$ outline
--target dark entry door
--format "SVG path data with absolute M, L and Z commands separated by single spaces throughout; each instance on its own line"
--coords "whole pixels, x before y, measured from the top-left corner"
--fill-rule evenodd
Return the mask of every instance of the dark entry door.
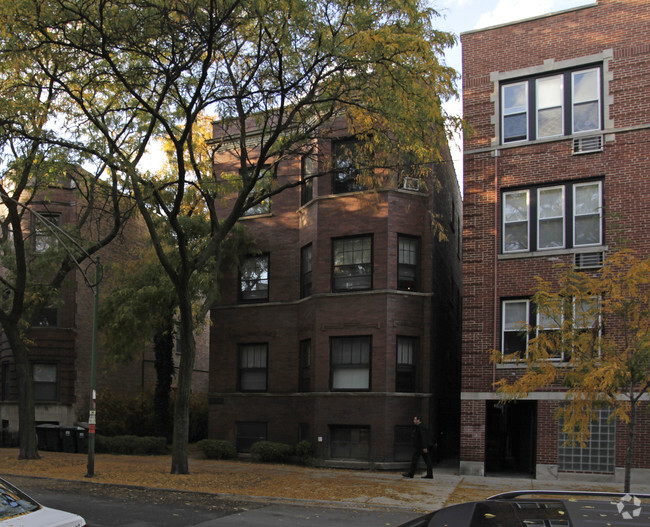
M 536 423 L 537 405 L 536 401 L 521 401 L 499 404 L 494 401 L 488 401 L 486 408 L 486 441 L 485 470 L 486 474 L 505 473 L 523 475 L 535 477 L 536 453 Z

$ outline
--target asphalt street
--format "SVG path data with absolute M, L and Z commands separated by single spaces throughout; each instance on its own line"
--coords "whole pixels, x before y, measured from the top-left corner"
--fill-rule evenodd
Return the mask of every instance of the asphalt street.
M 119 486 L 87 485 L 70 482 L 53 484 L 51 480 L 27 478 L 12 478 L 12 482 L 44 505 L 76 513 L 84 517 L 89 527 L 293 527 L 325 527 L 333 525 L 348 525 L 357 527 L 396 526 L 416 516 L 415 512 L 396 509 L 366 509 L 348 505 L 340 508 L 319 505 L 315 506 L 255 501 L 235 501 L 206 494 L 186 492 L 175 492 L 145 489 L 124 488 Z

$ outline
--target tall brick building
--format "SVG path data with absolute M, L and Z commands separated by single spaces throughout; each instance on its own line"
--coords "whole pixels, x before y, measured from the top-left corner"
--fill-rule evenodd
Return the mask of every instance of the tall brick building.
M 339 121 L 334 139 L 318 144 L 318 154 L 281 162 L 276 170 L 277 184 L 304 181 L 254 208 L 239 222 L 255 240 L 258 252 L 244 259 L 238 273 L 223 279 L 222 297 L 211 313 L 210 391 L 209 436 L 235 442 L 240 452 L 246 452 L 260 438 L 294 445 L 303 438 L 314 445 L 317 455 L 332 464 L 341 461 L 386 464 L 410 459 L 410 425 L 415 414 L 423 414 L 440 443 L 439 456 L 454 455 L 458 426 L 458 368 L 460 336 L 460 225 L 462 212 L 459 187 L 450 161 L 432 167 L 441 189 L 428 182 L 408 178 L 391 187 L 368 191 L 356 182 L 351 160 L 355 148 L 347 136 L 347 126 Z M 432 225 L 432 215 L 442 223 L 448 241 L 439 241 Z M 303 182 L 316 173 L 321 175 L 307 183 Z
M 94 281 L 94 266 L 86 266 L 86 279 L 79 269 L 72 270 L 66 278 L 55 302 L 33 319 L 27 336 L 35 386 L 35 417 L 37 425 L 45 423 L 71 427 L 78 421 L 87 421 L 90 398 L 94 292 L 85 280 Z M 128 365 L 116 365 L 105 361 L 107 351 L 102 347 L 100 338 L 96 371 L 96 386 L 98 394 L 107 389 L 122 395 L 137 395 L 145 388 L 153 387 L 156 381 L 153 345 L 145 349 Z M 30 208 L 52 223 L 61 227 L 75 225 L 80 215 L 86 212 L 87 203 L 71 178 L 66 177 L 57 185 L 52 185 L 30 202 Z M 13 355 L 4 338 L 0 338 L 0 418 L 2 425 L 1 444 L 11 444 L 16 440 L 18 427 L 18 390 Z M 127 224 L 113 242 L 99 251 L 103 270 L 99 288 L 100 305 L 111 285 L 111 265 L 139 258 L 138 248 L 145 244 L 148 237 L 144 224 L 135 218 Z M 36 262 L 42 251 L 53 244 L 62 243 L 32 215 L 26 214 L 26 243 L 35 254 Z M 207 392 L 207 332 L 203 329 L 197 332 L 197 354 L 193 383 L 195 392 L 203 393 Z M 110 228 L 110 219 L 106 212 L 110 207 L 98 212 L 109 199 L 97 188 L 94 195 L 96 211 L 92 213 L 93 227 Z M 102 410 L 98 407 L 98 430 L 101 434 Z
M 518 334 L 518 320 L 541 325 L 530 298 L 535 289 L 535 276 L 553 277 L 555 262 L 571 263 L 586 272 L 601 265 L 603 257 L 616 248 L 621 227 L 632 247 L 647 255 L 650 250 L 650 89 L 650 4 L 645 0 L 599 0 L 592 5 L 462 34 L 464 115 L 474 133 L 464 141 L 464 272 L 461 417 L 461 473 L 470 474 L 513 472 L 540 477 L 565 477 L 577 473 L 599 473 L 606 479 L 622 478 L 626 426 L 609 419 L 605 409 L 593 425 L 590 443 L 585 449 L 566 447 L 553 412 L 565 398 L 560 389 L 536 392 L 516 403 L 499 406 L 493 383 L 501 378 L 513 378 L 518 372 L 516 364 L 491 365 L 487 351 L 493 348 L 508 352 L 512 343 L 527 339 Z M 650 453 L 642 446 L 650 436 L 650 415 L 642 410 L 637 431 L 639 447 L 633 460 L 633 478 L 650 478 Z

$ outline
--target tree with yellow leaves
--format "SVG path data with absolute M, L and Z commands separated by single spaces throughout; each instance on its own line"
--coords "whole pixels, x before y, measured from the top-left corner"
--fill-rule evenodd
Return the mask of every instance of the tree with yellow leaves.
M 612 419 L 618 419 L 628 427 L 624 488 L 629 493 L 638 412 L 650 392 L 650 257 L 641 258 L 630 250 L 624 249 L 611 254 L 598 272 L 590 273 L 566 266 L 556 283 L 537 277 L 537 290 L 532 298 L 538 313 L 536 325 L 522 325 L 521 329 L 531 337 L 525 355 L 503 356 L 500 351 L 492 351 L 493 362 L 517 361 L 526 366 L 525 373 L 512 382 L 502 379 L 495 384 L 505 401 L 520 399 L 536 389 L 562 386 L 566 391 L 566 403 L 559 408 L 557 415 L 570 442 L 584 446 L 589 436 L 589 425 L 600 407 L 612 408 Z

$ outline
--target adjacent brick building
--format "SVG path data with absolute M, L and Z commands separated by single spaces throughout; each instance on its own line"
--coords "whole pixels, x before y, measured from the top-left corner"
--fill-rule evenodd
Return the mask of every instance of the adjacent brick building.
M 88 284 L 94 282 L 94 267 L 85 265 L 86 278 L 78 268 L 68 274 L 56 300 L 31 321 L 32 325 L 28 331 L 29 353 L 34 371 L 36 424 L 53 424 L 69 427 L 80 421 L 87 421 L 90 400 L 94 291 Z M 121 395 L 136 395 L 146 388 L 152 388 L 156 381 L 153 344 L 145 349 L 130 363 L 119 365 L 105 360 L 107 351 L 100 344 L 96 372 L 96 386 L 98 394 L 107 389 Z M 30 208 L 50 222 L 62 227 L 76 224 L 80 214 L 86 212 L 87 204 L 71 178 L 62 178 L 60 184 L 51 186 L 30 203 Z M 124 226 L 119 236 L 110 244 L 99 251 L 103 270 L 99 287 L 99 303 L 108 292 L 111 282 L 111 267 L 120 262 L 132 261 L 140 257 L 139 249 L 147 242 L 148 234 L 143 223 L 135 219 Z M 5 340 L 0 339 L 0 417 L 2 424 L 1 444 L 14 444 L 18 428 L 18 392 L 13 356 Z M 26 242 L 35 253 L 35 259 L 39 259 L 39 253 L 53 244 L 60 243 L 53 234 L 31 215 L 27 213 Z M 204 326 L 197 331 L 197 353 L 193 384 L 196 393 L 207 393 L 207 332 Z M 107 228 L 111 220 L 100 212 L 94 212 L 93 228 Z M 96 203 L 102 203 L 107 199 L 98 188 L 95 192 Z M 98 430 L 101 434 L 101 406 L 98 410 Z
M 366 191 L 356 180 L 351 161 L 355 146 L 348 140 L 345 122 L 336 123 L 335 139 L 318 144 L 318 155 L 282 161 L 277 168 L 277 185 L 304 182 L 273 197 L 240 220 L 260 251 L 244 259 L 238 272 L 223 279 L 222 297 L 211 313 L 209 417 L 210 437 L 233 441 L 242 453 L 260 438 L 294 445 L 305 439 L 314 445 L 317 456 L 329 461 L 392 463 L 410 459 L 410 425 L 414 415 L 422 414 L 439 440 L 439 456 L 457 455 L 461 273 L 460 265 L 461 193 L 450 161 L 432 167 L 440 188 L 429 182 L 406 178 L 390 187 Z M 438 219 L 448 240 L 439 242 L 431 218 Z M 228 169 L 224 156 L 217 158 L 217 171 Z M 304 181 L 317 174 L 310 184 Z
M 620 479 L 624 463 L 625 425 L 609 420 L 606 410 L 594 425 L 591 442 L 586 449 L 566 447 L 553 412 L 565 397 L 560 390 L 539 391 L 516 403 L 498 406 L 493 382 L 518 374 L 515 364 L 491 365 L 488 351 L 494 349 L 507 350 L 517 335 L 517 321 L 536 323 L 534 306 L 529 300 L 535 289 L 535 275 L 552 278 L 556 262 L 571 262 L 586 272 L 600 266 L 607 253 L 619 247 L 618 238 L 621 233 L 643 254 L 650 252 L 650 25 L 650 4 L 645 0 L 600 0 L 593 4 L 518 22 L 462 34 L 464 116 L 473 131 L 464 143 L 464 227 L 461 472 L 467 474 L 513 473 L 563 477 L 577 473 L 598 473 L 609 479 Z M 650 455 L 643 445 L 650 436 L 648 412 L 643 410 L 638 427 L 639 447 L 633 460 L 633 478 L 650 478 Z

